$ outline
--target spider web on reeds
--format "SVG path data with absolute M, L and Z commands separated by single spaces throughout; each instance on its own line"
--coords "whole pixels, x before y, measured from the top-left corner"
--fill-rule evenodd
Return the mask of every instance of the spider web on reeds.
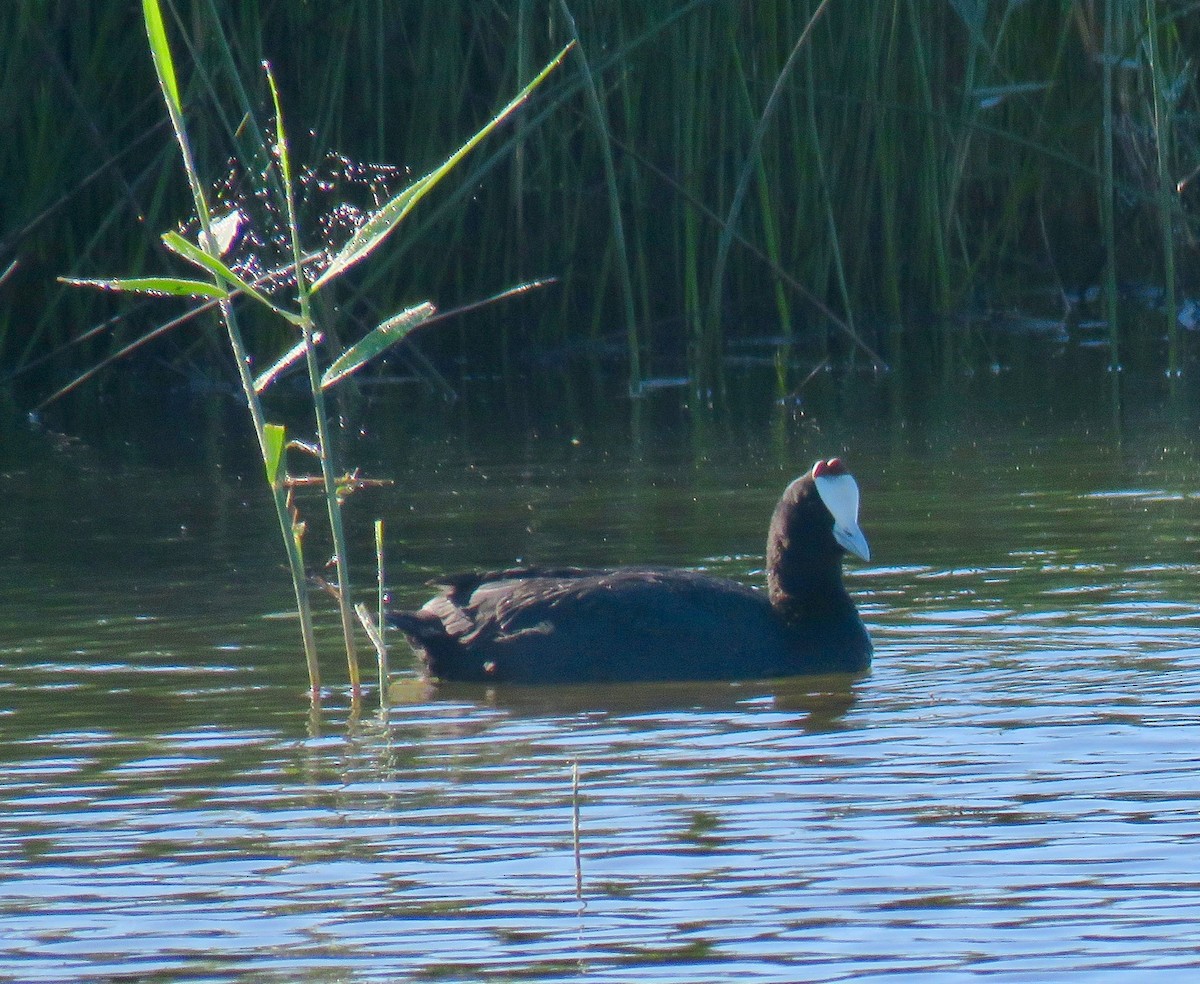
M 353 235 L 390 199 L 412 180 L 411 169 L 385 164 L 357 161 L 337 151 L 328 151 L 317 164 L 307 166 L 297 174 L 297 216 L 304 252 L 304 271 L 309 283 L 318 278 Z M 241 160 L 230 158 L 224 178 L 213 187 L 213 225 L 224 262 L 239 275 L 271 295 L 296 286 L 292 244 L 282 192 L 273 181 L 252 178 Z M 194 242 L 199 238 L 199 223 L 194 217 L 181 225 L 180 233 Z M 304 240 L 306 231 L 318 234 L 316 243 Z

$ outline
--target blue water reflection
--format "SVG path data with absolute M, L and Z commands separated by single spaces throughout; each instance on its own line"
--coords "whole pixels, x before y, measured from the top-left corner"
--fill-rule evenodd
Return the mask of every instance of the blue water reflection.
M 399 654 L 391 713 L 347 707 L 329 625 L 322 631 L 329 697 L 313 715 L 268 516 L 251 482 L 225 472 L 85 469 L 57 463 L 56 480 L 31 493 L 30 473 L 11 468 L 0 480 L 9 508 L 0 523 L 5 608 L 0 633 L 0 963 L 16 980 L 519 980 L 756 981 L 918 979 L 1140 979 L 1152 970 L 1196 965 L 1200 822 L 1200 616 L 1194 608 L 1199 474 L 1188 441 L 1154 423 L 1112 442 L 1052 421 L 1041 429 L 967 428 L 937 447 L 866 428 L 837 437 L 853 447 L 876 563 L 848 574 L 876 643 L 876 668 L 867 678 L 548 690 L 423 686 Z M 445 569 L 528 560 L 679 563 L 754 581 L 768 513 L 793 461 L 807 465 L 824 436 L 795 432 L 783 444 L 726 433 L 689 447 L 649 440 L 637 455 L 567 434 L 498 444 L 486 439 L 398 440 L 386 466 L 400 481 L 359 513 L 388 515 L 396 595 L 419 600 L 424 577 Z

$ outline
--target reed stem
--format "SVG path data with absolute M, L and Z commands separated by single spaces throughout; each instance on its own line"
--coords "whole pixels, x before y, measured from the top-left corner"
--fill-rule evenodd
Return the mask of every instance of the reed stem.
M 305 257 L 301 246 L 290 157 L 279 95 L 273 74 L 268 65 L 266 69 L 273 99 L 276 119 L 276 136 L 275 155 L 282 179 L 293 258 L 293 270 L 300 313 L 300 326 L 318 439 L 317 450 L 322 473 L 322 484 L 334 546 L 338 589 L 337 596 L 353 701 L 361 697 L 361 683 L 353 625 L 350 577 L 335 456 L 325 402 L 321 368 L 318 363 L 316 329 L 312 314 L 311 292 L 305 270 Z
M 776 79 L 769 97 L 757 122 L 749 146 L 745 152 L 734 193 L 719 237 L 710 286 L 708 312 L 709 332 L 719 336 L 722 318 L 725 272 L 730 248 L 735 236 L 749 184 L 759 165 L 762 151 L 762 145 L 780 102 L 786 82 L 790 81 L 795 66 L 817 23 L 828 8 L 830 0 L 822 0 L 801 33 Z
M 386 586 L 384 540 L 384 522 L 377 519 L 374 524 L 374 532 L 376 556 L 377 592 L 377 620 L 376 627 L 379 638 L 377 649 L 380 696 L 381 707 L 386 707 L 388 702 L 389 668 L 386 640 Z
M 629 392 L 632 397 L 639 397 L 643 394 L 640 343 L 621 203 L 612 152 L 612 145 L 605 111 L 573 16 L 565 0 L 559 0 L 560 8 L 569 27 L 598 139 L 608 196 L 609 213 L 616 256 L 616 267 L 620 285 L 629 353 Z
M 1108 324 L 1109 370 L 1113 374 L 1120 371 L 1121 362 L 1118 302 L 1115 215 L 1114 147 L 1115 143 L 1113 73 L 1118 55 L 1115 40 L 1115 8 L 1118 0 L 1105 0 L 1102 63 L 1102 164 L 1100 198 L 1100 208 L 1106 255 L 1104 274 L 1104 289 L 1106 316 Z
M 1171 86 L 1171 77 L 1165 66 L 1157 9 L 1157 0 L 1145 0 L 1146 43 L 1149 58 L 1153 100 L 1153 127 L 1155 138 L 1157 177 L 1157 190 L 1156 199 L 1159 216 L 1165 287 L 1165 308 L 1168 348 L 1167 375 L 1173 379 L 1179 375 L 1178 346 L 1178 312 L 1176 294 L 1176 274 L 1173 187 L 1170 170 L 1171 164 L 1172 122 L 1167 103 L 1167 94 Z
M 201 228 L 200 245 L 202 250 L 215 259 L 220 260 L 220 248 L 213 234 L 211 213 L 184 122 L 174 68 L 157 0 L 144 0 L 143 9 L 157 75 L 192 195 L 194 209 Z M 291 516 L 285 488 L 279 480 L 270 483 L 277 519 L 287 556 L 299 616 L 312 699 L 317 702 L 320 691 L 320 674 L 303 559 Z M 226 296 L 219 301 L 219 309 L 233 355 L 240 383 L 264 464 L 270 459 L 265 417 L 250 368 L 251 362 L 230 297 Z

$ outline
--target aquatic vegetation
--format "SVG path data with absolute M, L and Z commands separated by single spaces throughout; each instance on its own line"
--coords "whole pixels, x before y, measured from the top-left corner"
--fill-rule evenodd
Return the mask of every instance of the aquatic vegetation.
M 270 488 L 289 565 L 314 701 L 319 696 L 320 678 L 303 547 L 307 527 L 293 494 L 297 488 L 315 484 L 323 493 L 334 552 L 335 586 L 352 692 L 356 700 L 360 689 L 348 557 L 341 506 L 347 495 L 371 483 L 340 467 L 325 394 L 435 315 L 434 304 L 423 301 L 389 317 L 331 359 L 326 353 L 328 332 L 319 326 L 313 297 L 375 252 L 415 207 L 457 164 L 491 133 L 513 115 L 565 56 L 566 48 L 522 88 L 521 92 L 447 159 L 362 218 L 342 244 L 328 254 L 305 252 L 296 206 L 295 179 L 278 87 L 270 67 L 264 64 L 273 104 L 275 125 L 269 148 L 269 169 L 259 176 L 282 196 L 291 255 L 286 267 L 250 280 L 224 261 L 246 218 L 237 210 L 216 216 L 194 152 L 174 60 L 159 0 L 143 0 L 145 27 L 159 84 L 186 174 L 198 231 L 197 243 L 172 230 L 161 235 L 163 246 L 205 275 L 205 279 L 166 276 L 98 279 L 63 278 L 68 284 L 143 295 L 202 298 L 215 303 L 228 340 Z M 262 397 L 288 367 L 301 362 L 306 369 L 315 425 L 315 441 L 289 440 L 285 426 L 270 421 Z M 237 299 L 249 300 L 283 323 L 300 339 L 257 378 L 252 371 L 254 359 L 241 326 Z M 304 451 L 319 463 L 319 476 L 292 476 L 287 467 L 287 451 Z M 293 287 L 291 303 L 280 301 L 268 283 Z
M 274 55 L 287 104 L 302 109 L 310 161 L 332 152 L 424 173 L 441 158 L 444 132 L 475 132 L 489 103 L 480 93 L 515 90 L 574 35 L 581 41 L 552 103 L 515 121 L 525 152 L 476 158 L 460 188 L 415 218 L 417 235 L 394 246 L 363 279 L 384 310 L 399 310 L 412 283 L 438 284 L 446 304 L 534 277 L 557 276 L 557 290 L 512 318 L 475 318 L 423 345 L 440 367 L 466 354 L 478 365 L 512 366 L 526 352 L 588 352 L 640 380 L 686 376 L 699 383 L 717 378 L 730 343 L 779 337 L 781 385 L 793 385 L 819 361 L 864 361 L 863 342 L 888 364 L 973 364 L 986 354 L 974 328 L 928 316 L 1030 301 L 1030 287 L 1054 287 L 1071 315 L 1106 319 L 1112 366 L 1140 342 L 1119 284 L 1162 284 L 1167 294 L 1143 333 L 1176 336 L 1162 367 L 1182 364 L 1170 301 L 1181 307 L 1196 294 L 1196 155 L 1200 145 L 1194 60 L 1197 23 L 1187 2 L 857 4 L 646 0 L 601 5 L 577 0 L 515 0 L 510 4 L 429 3 L 269 4 L 172 4 L 198 68 L 187 85 L 191 104 L 215 115 L 198 154 L 213 169 L 234 144 L 246 172 L 268 163 L 251 125 L 264 93 L 246 80 L 259 60 Z M 14 219 L 0 237 L 0 269 L 20 260 L 0 294 L 0 363 L 42 395 L 75 372 L 131 344 L 138 319 L 112 320 L 112 305 L 39 280 L 40 257 L 69 243 L 72 269 L 96 269 L 100 251 L 142 271 L 145 247 L 129 219 L 165 228 L 180 204 L 162 180 L 161 114 L 143 100 L 142 53 L 130 47 L 121 4 L 68 17 L 66 5 L 14 3 L 0 11 L 9 35 L 33 39 L 0 53 L 0 78 L 38 78 L 37 86 L 14 85 L 0 165 L 28 179 L 0 187 L 0 212 Z M 67 349 L 82 325 L 96 332 Z M 553 108 L 554 127 L 536 125 Z

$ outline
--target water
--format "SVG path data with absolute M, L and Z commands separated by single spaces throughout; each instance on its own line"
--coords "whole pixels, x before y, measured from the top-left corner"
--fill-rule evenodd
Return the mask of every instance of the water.
M 1002 411 L 980 398 L 945 414 L 852 407 L 703 428 L 679 414 L 649 420 L 638 451 L 622 427 L 453 417 L 391 424 L 359 453 L 399 484 L 354 507 L 357 520 L 387 515 L 395 594 L 405 604 L 424 597 L 423 579 L 441 570 L 529 561 L 680 563 L 754 580 L 771 504 L 788 479 L 818 455 L 847 448 L 863 489 L 863 522 L 876 559 L 847 576 L 877 643 L 875 669 L 867 679 L 513 691 L 423 687 L 402 664 L 391 715 L 347 706 L 330 618 L 322 619 L 327 699 L 313 714 L 272 530 L 252 470 L 219 455 L 198 465 L 139 463 L 74 445 L 6 464 L 0 482 L 4 613 L 0 621 L 0 976 L 18 980 L 389 981 L 393 980 L 866 981 L 913 975 L 923 980 L 1137 980 L 1200 965 L 1200 624 L 1195 599 L 1199 475 L 1191 426 L 1174 410 L 1108 417 L 1101 410 Z

